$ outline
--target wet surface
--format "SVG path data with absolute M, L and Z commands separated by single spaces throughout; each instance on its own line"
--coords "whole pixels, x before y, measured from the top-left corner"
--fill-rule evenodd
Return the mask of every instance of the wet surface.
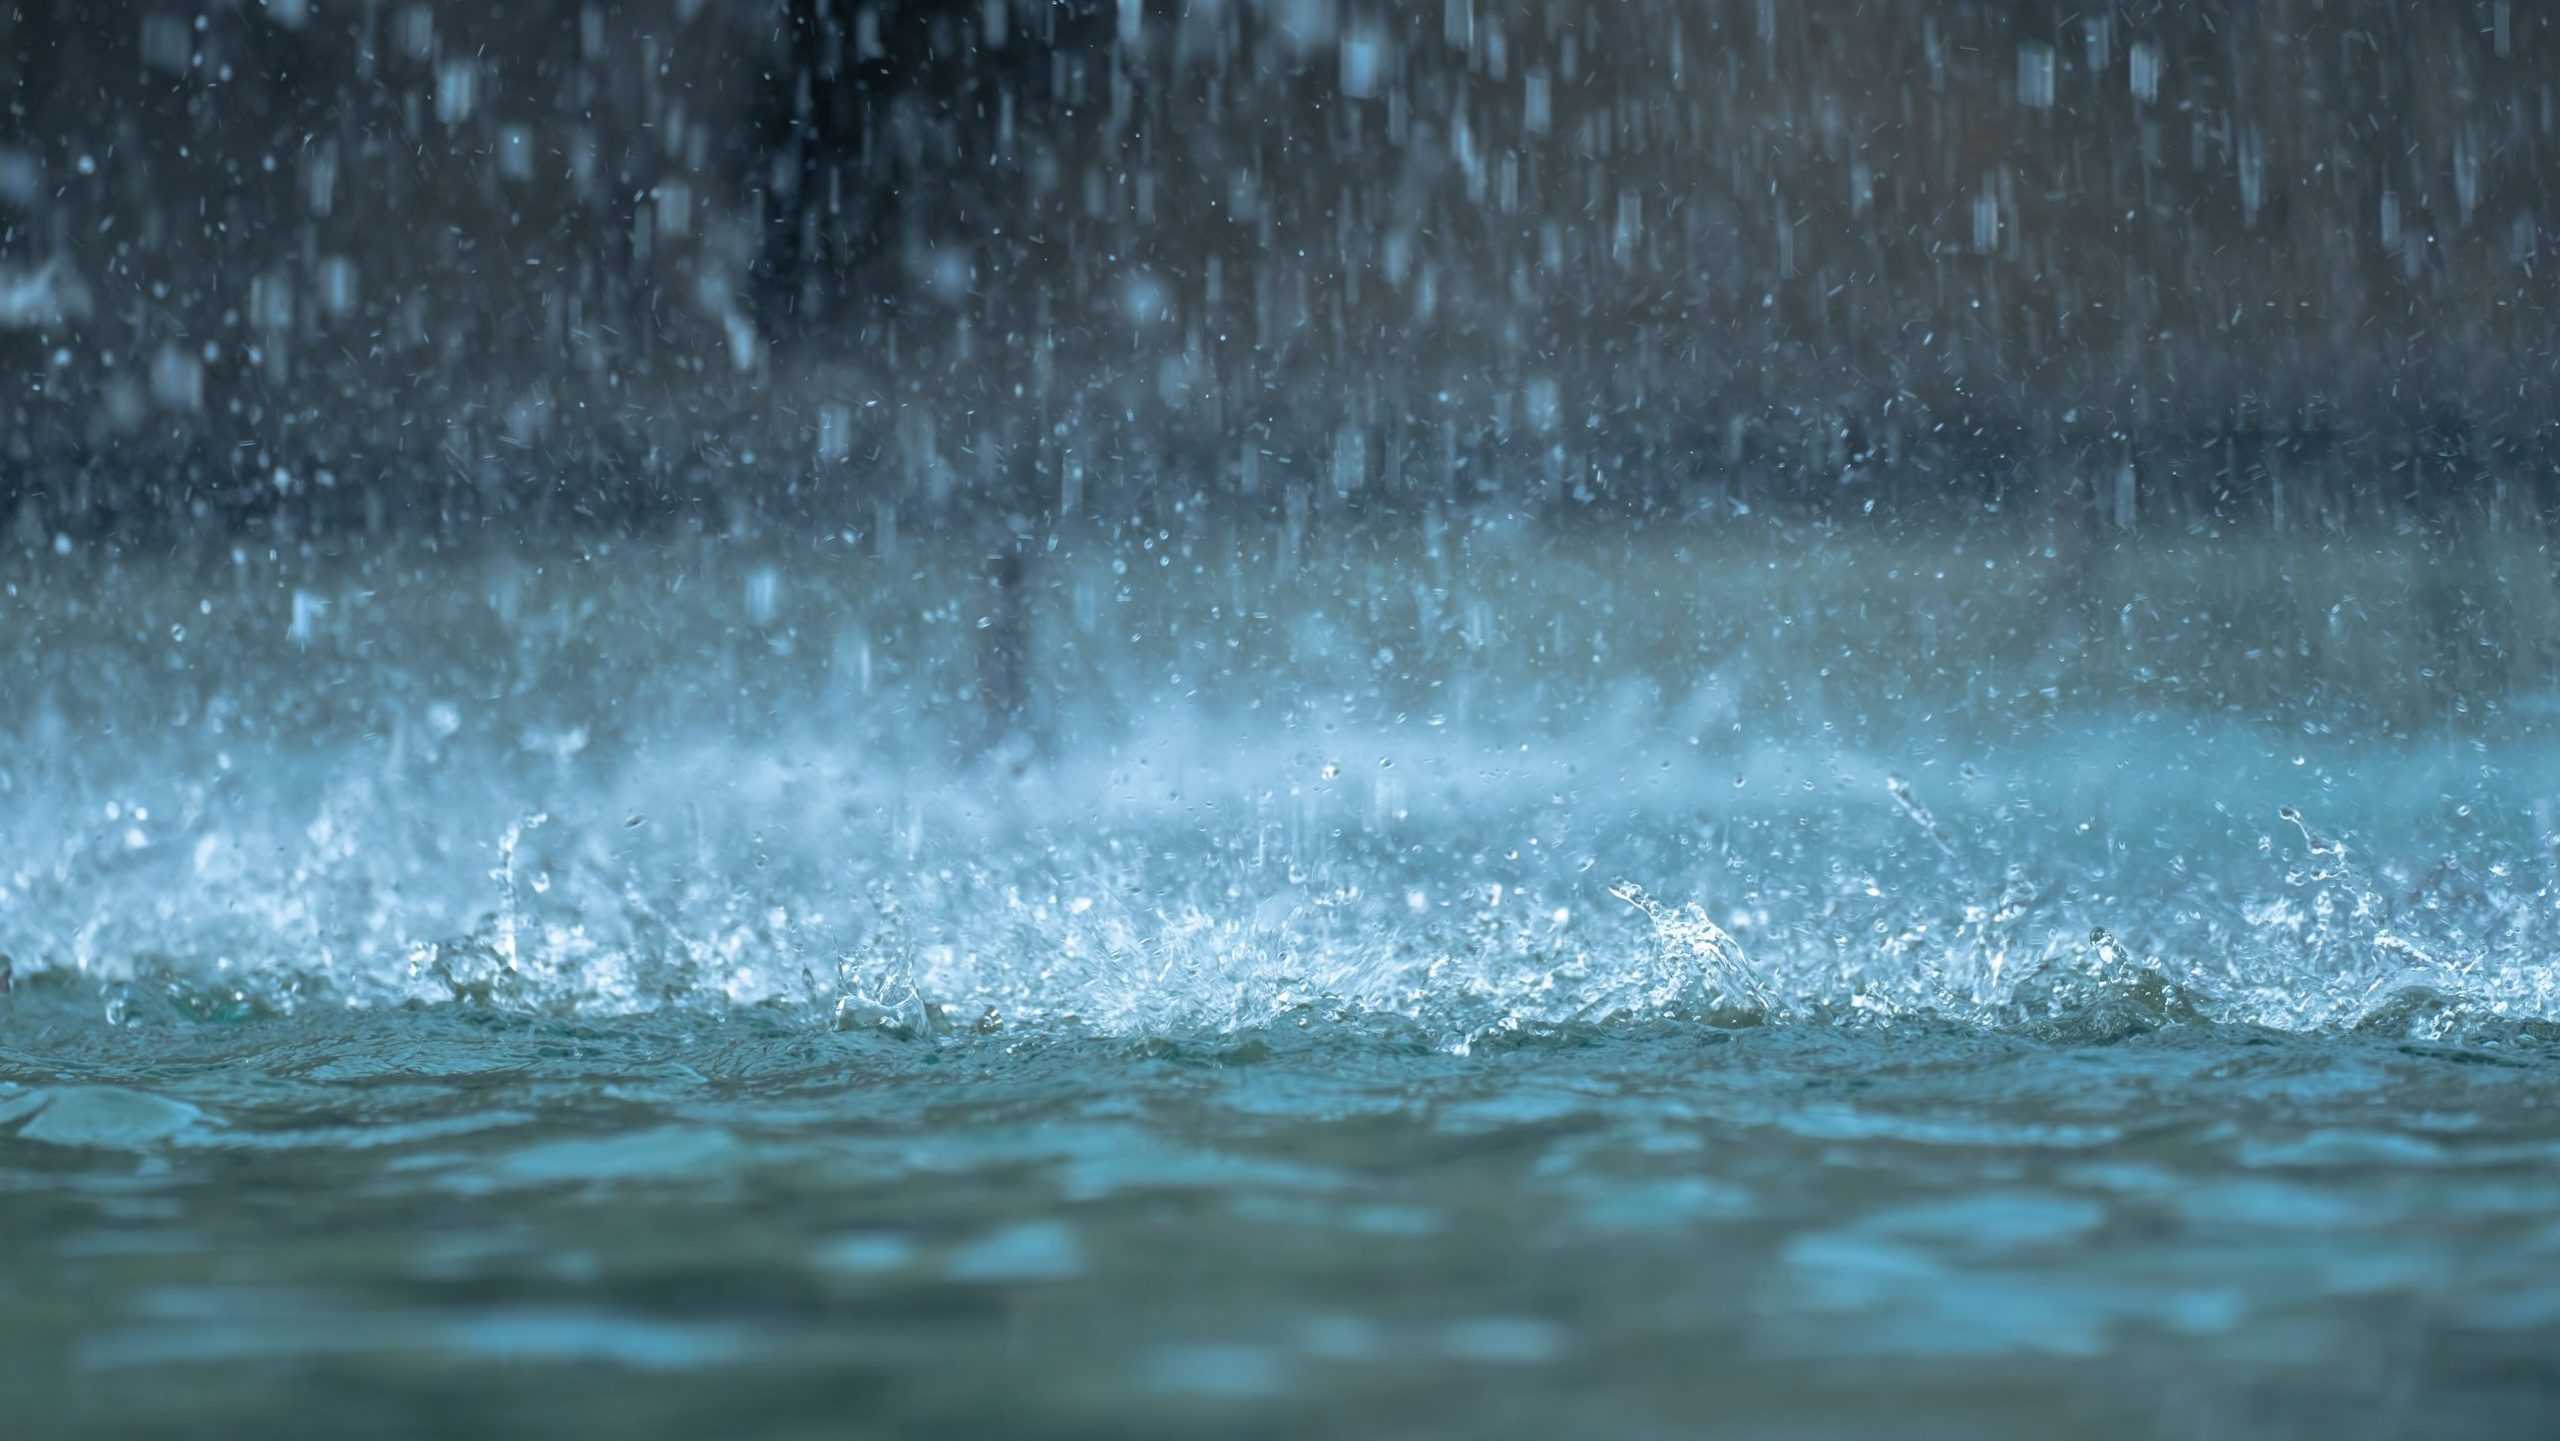
M 974 568 L 704 546 L 600 548 L 574 562 L 390 552 L 366 561 L 208 554 L 157 568 L 60 556 L 8 579 L 17 685 L 0 697 L 0 1203 L 9 1401 L 59 1435 L 275 1428 L 465 1436 L 542 1430 L 545 1415 L 632 1434 L 1435 1435 L 2521 1435 L 2560 1402 L 2560 1016 L 2544 720 L 2517 652 L 2436 667 L 2413 695 L 2384 673 L 2492 620 L 2412 600 L 2353 624 L 2327 599 L 2426 574 L 2423 557 L 2211 550 L 2127 555 L 2064 607 L 2026 587 L 1961 601 L 1975 644 L 1929 630 L 1935 571 L 1847 545 L 1756 553 L 1746 577 L 1683 552 L 1526 543 L 1486 529 L 1439 589 L 1390 583 L 1433 558 L 1321 551 L 1296 570 L 1204 542 L 1164 577 L 1066 547 L 1025 572 L 1031 609 L 981 628 Z M 984 744 L 985 630 L 1005 631 L 1009 735 Z
M 2560 1398 L 2560 1050 L 2529 1044 L 2466 1048 L 2177 1025 L 2107 1046 L 2057 1045 L 1961 1027 L 1588 1028 L 1451 1057 L 1418 1034 L 1316 1020 L 1243 1036 L 894 1039 L 804 1030 L 763 1015 L 577 1023 L 431 1010 L 107 1028 L 82 1005 L 19 996 L 0 1038 L 0 1211 L 9 1216 L 13 1392 L 72 1431 L 231 1428 L 279 1418 L 422 1435 L 522 1429 L 532 1400 L 642 1432 L 992 1429 L 1017 1434 L 1540 1434 L 1603 1406 L 1612 1435 L 1787 1434 L 1867 1428 L 1973 1434 L 2522 1434 Z

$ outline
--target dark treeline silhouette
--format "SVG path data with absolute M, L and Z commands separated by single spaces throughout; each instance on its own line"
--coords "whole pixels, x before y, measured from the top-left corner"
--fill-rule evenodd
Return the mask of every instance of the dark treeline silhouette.
M 2100 524 L 2213 517 L 2332 527 L 2424 510 L 2525 519 L 2556 508 L 2554 182 L 2560 31 L 2544 8 L 2500 3 L 1938 4 L 1907 0 L 1455 0 L 1423 7 L 1245 0 L 1216 6 L 1036 0 L 591 0 L 584 4 L 90 6 L 6 0 L 0 28 L 0 538 L 257 523 L 301 531 L 876 523 L 886 514 L 969 516 L 1009 533 L 1056 514 L 1125 518 L 1181 505 L 1392 516 L 1473 503 L 1577 514 L 2051 508 Z

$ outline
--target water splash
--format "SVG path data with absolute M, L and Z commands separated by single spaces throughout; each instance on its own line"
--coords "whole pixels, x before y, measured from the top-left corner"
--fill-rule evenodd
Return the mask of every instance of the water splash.
M 2549 841 L 2510 799 L 2560 782 L 2527 731 L 2462 750 L 2383 738 L 2410 718 L 2290 712 L 2284 765 L 2269 765 L 2268 727 L 2126 702 L 2173 663 L 2227 700 L 2245 672 L 2163 650 L 2118 693 L 2069 645 L 1963 666 L 1906 632 L 1846 632 L 1839 594 L 1874 594 L 1874 566 L 1820 553 L 1753 578 L 1768 625 L 1717 566 L 1603 569 L 1489 526 L 1438 531 L 1431 553 L 1362 565 L 1311 537 L 1288 566 L 1149 531 L 1152 547 L 1040 554 L 1022 593 L 1070 598 L 1002 632 L 1034 744 L 990 758 L 948 742 L 984 729 L 988 635 L 976 557 L 941 568 L 916 538 L 889 561 L 863 536 L 821 567 L 753 551 L 628 549 L 558 577 L 512 562 L 400 561 L 350 577 L 219 558 L 210 574 L 104 570 L 77 556 L 13 580 L 16 689 L 0 719 L 0 935 L 21 993 L 73 984 L 122 1021 L 201 1021 L 327 1006 L 453 1005 L 601 1018 L 664 1010 L 936 1036 L 983 1027 L 1137 1035 L 1390 1022 L 1453 1049 L 1574 1025 L 1961 1023 L 2086 1038 L 2203 1022 L 2451 1037 L 2560 1017 Z M 1907 776 L 1934 764 L 1963 779 L 1924 803 Z M 2158 605 L 2169 579 L 2153 564 L 2132 579 Z M 1859 674 L 1823 673 L 1842 650 L 1871 657 Z M 1385 584 L 1409 565 L 1447 585 Z M 1183 560 L 1160 580 L 1128 556 Z
M 1638 1005 L 1627 1009 L 1638 1014 L 1725 1014 L 1737 1010 L 1773 1018 L 1781 1012 L 1779 1004 L 1751 969 L 1740 945 L 1693 900 L 1675 909 L 1653 900 L 1632 882 L 1613 884 L 1609 892 L 1642 914 L 1652 926 L 1652 948 L 1648 958 L 1627 969 L 1619 985 L 1633 988 Z

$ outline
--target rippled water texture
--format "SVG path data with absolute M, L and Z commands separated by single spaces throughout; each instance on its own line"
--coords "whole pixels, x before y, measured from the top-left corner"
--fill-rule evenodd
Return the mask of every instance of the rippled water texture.
M 908 1040 L 795 1028 L 761 1016 L 584 1023 L 445 1008 L 114 1030 L 22 996 L 0 1047 L 13 1394 L 66 1429 L 313 1427 L 459 1435 L 548 1428 L 543 1415 L 652 1434 L 921 1431 L 997 1434 L 1692 1434 L 2537 1435 L 2560 1400 L 2560 1168 L 2550 1057 L 2189 1026 L 2091 1047 L 1940 1027 L 1855 1035 L 1820 1026 L 1609 1028 L 1450 1056 L 1406 1032 L 1310 1023 L 1235 1037 Z
M 970 560 L 846 536 L 784 550 L 707 542 L 511 556 L 54 555 L 12 564 L 0 618 L 0 1230 L 2 1394 L 43 1433 L 542 1433 L 561 1417 L 636 1434 L 2543 1435 L 2560 1395 L 2560 1023 L 2550 799 L 2560 787 L 2521 580 L 2481 605 L 2425 550 L 2163 546 L 2056 578 L 2026 545 L 1951 540 L 1923 559 L 1839 537 L 1631 544 L 1483 529 L 1406 547 L 1180 534 L 1037 558 L 1019 656 L 989 650 L 1009 624 Z M 987 675 L 1011 666 L 1034 702 L 1011 734 L 985 724 Z

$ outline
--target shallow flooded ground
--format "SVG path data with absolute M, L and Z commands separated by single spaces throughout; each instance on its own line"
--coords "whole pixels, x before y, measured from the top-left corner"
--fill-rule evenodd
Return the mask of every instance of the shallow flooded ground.
M 2033 544 L 1655 544 L 1473 531 L 1405 551 L 1198 536 L 1039 557 L 1018 659 L 988 656 L 995 606 L 972 567 L 845 537 L 800 552 L 699 542 L 537 560 L 489 555 L 35 557 L 9 571 L 0 714 L 0 1268 L 6 1399 L 50 1433 L 547 1433 L 559 1417 L 631 1434 L 2539 1435 L 2560 1393 L 2560 995 L 2542 559 L 2530 546 L 2162 547 L 2054 579 Z M 1018 665 L 1033 703 L 1010 736 L 977 725 L 988 666 Z

